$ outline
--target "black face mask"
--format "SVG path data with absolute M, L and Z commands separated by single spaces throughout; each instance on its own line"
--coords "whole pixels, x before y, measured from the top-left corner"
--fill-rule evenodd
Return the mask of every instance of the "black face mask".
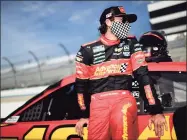
M 125 23 L 119 22 L 113 22 L 111 27 L 111 31 L 116 37 L 120 39 L 124 39 L 128 37 L 127 36 L 131 27 L 129 23 L 129 22 L 126 21 Z

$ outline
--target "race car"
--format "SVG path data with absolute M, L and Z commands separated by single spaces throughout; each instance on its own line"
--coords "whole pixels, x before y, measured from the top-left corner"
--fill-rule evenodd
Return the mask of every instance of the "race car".
M 28 101 L 5 118 L 1 123 L 0 132 L 1 132 L 0 139 L 7 140 L 70 140 L 77 139 L 75 140 L 87 139 L 87 134 L 88 132 L 86 124 L 84 127 L 84 137 L 79 137 L 75 131 L 75 125 L 80 117 L 80 110 L 79 106 L 77 102 L 77 94 L 74 87 L 75 83 L 75 75 L 71 75 L 50 86 L 40 93 Z M 136 132 L 139 140 L 176 140 L 176 135 L 173 123 L 173 115 L 175 110 L 186 105 L 186 62 L 161 62 L 157 63 L 153 62 L 154 63 L 148 63 L 149 74 L 154 83 L 156 89 L 162 104 L 164 108 L 164 114 L 166 118 L 169 130 L 164 132 L 164 136 L 160 137 L 155 136 L 155 133 L 153 129 L 151 131 L 148 127 L 148 120 L 150 116 L 146 111 L 146 105 L 141 98 L 140 93 L 143 94 L 138 82 L 134 79 L 132 83 L 132 95 L 137 99 L 138 112 L 137 127 L 134 132 Z

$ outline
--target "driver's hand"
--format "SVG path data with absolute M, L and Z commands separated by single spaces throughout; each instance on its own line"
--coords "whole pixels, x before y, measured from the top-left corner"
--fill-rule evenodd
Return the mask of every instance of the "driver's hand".
M 168 130 L 168 128 L 166 120 L 163 114 L 155 114 L 157 115 L 153 115 L 149 120 L 149 122 L 148 126 L 151 131 L 152 127 L 151 129 L 152 122 L 154 124 L 154 128 L 156 136 L 160 137 L 164 135 L 164 127 L 167 132 Z
M 83 129 L 83 125 L 86 124 L 87 124 L 87 128 L 89 124 L 89 119 L 85 118 L 81 118 L 76 124 L 75 129 L 78 134 L 78 135 L 82 137 L 84 134 Z

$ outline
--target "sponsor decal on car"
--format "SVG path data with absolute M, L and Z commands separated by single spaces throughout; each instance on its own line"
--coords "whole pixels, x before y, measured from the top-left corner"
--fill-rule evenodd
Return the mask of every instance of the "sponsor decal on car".
M 59 122 L 59 124 L 61 124 L 54 127 L 50 128 L 49 129 L 50 125 L 40 125 L 33 123 L 32 127 L 23 132 L 25 133 L 24 134 L 19 136 L 20 138 L 24 140 L 39 139 L 44 139 L 46 138 L 52 140 L 64 140 L 72 138 L 83 139 L 81 138 L 85 139 L 86 140 L 88 137 L 88 128 L 86 127 L 83 128 L 84 134 L 82 138 L 80 137 L 78 135 L 75 130 L 75 122 L 78 122 L 74 120 L 73 119 L 72 124 L 69 120 L 70 124 L 65 124 L 61 125 L 62 121 Z M 155 135 L 155 131 L 152 129 L 151 131 L 148 127 L 148 121 L 150 117 L 150 115 L 144 115 L 138 116 L 138 129 L 137 133 L 138 137 L 139 140 L 149 140 L 153 139 L 164 140 L 176 140 L 176 135 L 174 127 L 172 123 L 172 113 L 168 114 L 164 114 L 167 122 L 167 125 L 169 129 L 168 131 L 164 130 L 164 135 L 159 138 Z M 124 125 L 124 138 L 127 137 L 126 132 L 127 125 L 128 125 L 126 121 L 125 114 L 123 119 Z M 130 106 L 130 102 L 129 104 L 124 105 L 121 111 L 124 113 L 126 113 L 127 108 L 131 107 Z M 0 139 L 11 140 L 14 138 L 10 136 L 8 137 L 2 137 L 1 135 Z M 17 126 L 13 124 L 12 124 L 12 126 Z M 52 123 L 54 122 L 50 122 L 48 123 Z M 6 126 L 9 127 L 9 126 L 10 125 Z M 8 131 L 7 128 L 6 131 Z M 16 140 L 15 136 L 14 137 Z
M 12 116 L 6 120 L 5 123 L 16 123 L 20 117 L 21 116 Z

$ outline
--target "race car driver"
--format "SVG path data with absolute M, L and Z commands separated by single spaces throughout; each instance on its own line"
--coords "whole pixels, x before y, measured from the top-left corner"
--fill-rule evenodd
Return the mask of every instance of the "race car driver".
M 75 130 L 81 137 L 83 134 L 83 125 L 89 123 L 88 130 L 88 139 L 104 140 L 115 139 L 125 139 L 129 140 L 136 139 L 136 125 L 137 111 L 136 100 L 131 94 L 132 76 L 136 77 L 144 90 L 144 94 L 142 94 L 144 101 L 148 103 L 147 109 L 152 116 L 149 121 L 149 126 L 151 130 L 151 125 L 153 122 L 155 129 L 156 136 L 162 136 L 164 132 L 164 126 L 167 131 L 166 119 L 162 113 L 163 109 L 157 96 L 156 92 L 148 75 L 147 62 L 146 64 L 144 53 L 143 53 L 140 45 L 136 39 L 127 36 L 131 27 L 129 23 L 134 23 L 138 17 L 134 14 L 126 14 L 124 8 L 121 6 L 113 6 L 104 10 L 100 17 L 100 23 L 101 25 L 99 29 L 101 34 L 100 38 L 98 40 L 82 45 L 76 56 L 76 90 L 78 94 L 78 102 L 82 111 L 82 117 L 76 124 Z M 84 97 L 87 93 L 91 96 L 90 111 L 90 116 L 86 116 L 86 111 L 89 106 L 86 106 Z
M 164 33 L 162 33 L 158 31 L 147 31 L 149 32 L 145 32 L 141 37 L 140 36 L 139 43 L 142 44 L 142 49 L 145 53 L 145 58 L 147 62 L 172 62 L 171 56 L 169 54 L 167 48 L 168 43 L 167 43 L 166 39 L 163 34 Z

